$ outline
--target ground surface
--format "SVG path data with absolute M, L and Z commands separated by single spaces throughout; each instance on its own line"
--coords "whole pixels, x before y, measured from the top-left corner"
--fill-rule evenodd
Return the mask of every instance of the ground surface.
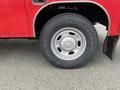
M 0 40 L 0 90 L 120 90 L 120 50 L 119 45 L 120 47 L 120 42 L 118 43 L 116 51 L 115 59 L 112 63 L 107 57 L 102 54 L 102 45 L 105 37 L 105 33 L 107 33 L 103 30 L 106 29 L 102 26 L 98 25 L 96 27 L 99 34 L 100 41 L 100 45 L 99 50 L 97 54 L 93 60 L 86 66 L 82 68 L 71 70 L 65 70 L 56 68 L 52 66 L 44 59 L 40 53 L 38 48 L 37 41 L 19 40 Z

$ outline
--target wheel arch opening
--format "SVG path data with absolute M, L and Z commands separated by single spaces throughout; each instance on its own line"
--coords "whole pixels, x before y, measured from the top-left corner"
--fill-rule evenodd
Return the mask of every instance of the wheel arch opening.
M 81 3 L 77 2 L 78 3 L 74 2 L 76 3 L 56 3 L 48 5 L 41 9 L 40 9 L 36 15 L 34 23 L 34 27 L 36 38 L 39 39 L 40 33 L 43 27 L 47 22 L 48 21 L 55 16 L 59 14 L 66 13 L 76 13 L 81 15 L 85 17 L 89 20 L 94 24 L 94 23 L 99 22 L 99 23 L 105 25 L 108 29 L 110 25 L 110 19 L 108 14 L 106 10 L 105 12 L 105 9 L 101 7 L 101 6 L 94 3 L 89 2 L 85 3 L 87 2 L 79 2 Z

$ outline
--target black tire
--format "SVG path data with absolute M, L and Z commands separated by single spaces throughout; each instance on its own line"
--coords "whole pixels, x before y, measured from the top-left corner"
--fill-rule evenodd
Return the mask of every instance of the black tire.
M 64 13 L 59 15 L 58 15 L 54 17 L 50 20 L 47 23 L 43 28 L 41 32 L 39 41 L 40 45 L 39 44 L 42 53 L 49 62 L 54 65 L 58 67 L 63 68 L 69 69 L 76 68 L 80 67 L 86 64 L 93 58 L 96 53 L 98 46 L 98 44 L 99 42 L 97 33 L 94 27 L 89 20 L 82 16 L 74 13 Z M 65 27 L 74 27 L 80 30 L 84 35 L 86 39 L 87 45 L 85 50 L 83 54 L 78 58 L 74 60 L 66 61 L 68 60 L 63 60 L 57 57 L 53 52 L 51 48 L 51 40 L 53 36 L 59 29 L 63 28 Z

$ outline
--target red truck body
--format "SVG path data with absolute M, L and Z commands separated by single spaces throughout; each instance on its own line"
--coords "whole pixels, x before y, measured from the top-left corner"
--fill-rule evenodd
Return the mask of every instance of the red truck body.
M 85 20 L 86 22 L 85 24 L 93 28 L 95 27 L 93 25 L 97 22 L 102 24 L 106 26 L 106 29 L 107 33 L 106 38 L 104 44 L 103 52 L 111 59 L 113 59 L 113 58 L 115 47 L 119 38 L 120 34 L 120 14 L 119 10 L 120 6 L 120 0 L 0 0 L 0 37 L 1 39 L 10 38 L 30 38 L 39 39 L 40 35 L 41 36 L 42 48 L 45 48 L 42 50 L 46 52 L 43 53 L 49 58 L 50 62 L 55 63 L 57 67 L 58 66 L 65 68 L 72 68 L 85 64 L 85 63 L 90 60 L 87 60 L 95 54 L 91 48 L 94 48 L 96 51 L 97 43 L 97 35 L 95 36 L 96 30 L 95 32 L 91 31 L 91 32 L 86 30 L 82 32 L 89 32 L 85 35 L 92 33 L 88 39 L 87 40 L 84 36 L 84 34 L 80 35 L 79 36 L 79 37 L 83 36 L 83 40 L 85 44 L 82 46 L 85 47 L 85 48 L 78 56 L 73 56 L 76 54 L 82 49 L 80 48 L 82 41 L 82 39 L 80 40 L 74 36 L 82 33 L 78 33 L 80 29 L 78 31 L 74 28 L 69 28 L 72 26 L 70 25 L 66 28 L 62 28 L 68 31 L 68 36 L 64 36 L 66 34 L 63 34 L 63 36 L 63 37 L 60 35 L 53 37 L 55 39 L 52 39 L 49 33 L 45 32 L 43 27 L 51 20 L 52 24 L 54 22 L 53 21 L 59 24 L 59 23 L 52 18 L 56 16 L 63 18 L 67 20 L 67 16 L 69 16 L 69 19 L 74 21 L 75 18 L 72 17 L 76 17 L 76 23 L 78 19 L 82 19 L 78 21 L 81 22 L 81 20 Z M 77 57 L 79 57 L 74 63 L 74 64 L 67 60 L 67 62 L 63 62 L 64 60 L 73 58 L 74 61 Z M 54 33 L 58 30 L 54 31 L 56 29 L 55 27 L 56 23 L 52 26 L 51 33 Z M 83 58 L 80 54 L 84 56 L 83 52 L 84 50 L 86 54 L 87 52 L 89 57 L 85 55 L 84 59 Z M 82 22 L 78 24 L 83 26 L 80 27 L 83 27 L 84 23 Z M 65 24 L 70 23 L 72 22 L 67 21 L 66 20 Z M 60 22 L 62 22 L 61 27 L 64 26 L 63 21 Z M 86 42 L 88 44 L 89 41 L 90 45 L 86 46 Z M 46 41 L 48 37 L 49 38 L 51 39 L 51 40 Z M 47 42 L 51 42 L 51 47 L 50 47 L 50 43 L 46 44 Z M 56 42 L 61 38 L 63 39 L 57 42 L 57 45 Z M 79 14 L 80 16 L 79 17 L 74 14 Z M 60 14 L 61 14 L 65 17 L 59 16 L 59 15 Z M 94 37 L 96 37 L 96 41 L 94 41 Z M 50 48 L 48 52 L 46 48 Z M 76 27 L 80 28 L 79 27 L 74 23 Z M 68 29 L 72 30 L 71 31 L 70 33 Z M 44 32 L 41 34 L 42 29 Z M 53 61 L 55 57 L 56 61 Z M 81 61 L 78 64 L 77 61 Z M 50 24 L 49 22 L 49 27 L 51 27 Z M 53 54 L 50 56 L 51 52 Z M 47 29 L 49 29 L 47 25 Z M 63 33 L 65 33 L 67 33 L 63 31 Z M 62 33 L 58 32 L 58 33 L 62 34 Z M 63 52 L 62 54 L 62 50 L 63 48 Z M 58 36 L 60 37 L 57 39 Z M 76 49 L 77 47 L 79 50 Z M 88 50 L 85 49 L 89 48 Z M 70 50 L 74 49 L 73 51 Z M 58 20 L 58 18 L 55 19 Z M 82 61 L 79 60 L 83 60 L 82 59 L 84 60 Z M 85 17 L 86 19 L 83 18 Z M 78 34 L 75 33 L 77 32 Z M 50 51 L 52 50 L 53 52 Z
M 0 0 L 0 33 L 0 38 L 10 38 L 27 37 L 35 37 L 34 23 L 37 15 L 39 11 L 40 12 L 41 11 L 46 7 L 53 4 L 64 3 L 89 3 L 97 5 L 103 9 L 107 15 L 107 16 L 109 20 L 108 35 L 111 36 L 116 36 L 120 35 L 120 12 L 118 10 L 120 7 L 120 1 L 118 0 L 85 0 L 51 0 L 45 1 L 41 3 L 36 3 L 31 0 Z

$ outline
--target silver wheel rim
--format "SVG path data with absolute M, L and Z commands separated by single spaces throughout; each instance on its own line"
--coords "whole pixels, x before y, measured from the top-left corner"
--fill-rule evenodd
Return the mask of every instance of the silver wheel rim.
M 59 59 L 66 60 L 74 60 L 80 57 L 84 52 L 86 48 L 86 39 L 84 35 L 79 29 L 70 27 L 65 27 L 67 28 L 63 28 L 57 31 L 53 36 L 51 42 L 51 47 L 52 51 L 56 57 L 57 56 Z

